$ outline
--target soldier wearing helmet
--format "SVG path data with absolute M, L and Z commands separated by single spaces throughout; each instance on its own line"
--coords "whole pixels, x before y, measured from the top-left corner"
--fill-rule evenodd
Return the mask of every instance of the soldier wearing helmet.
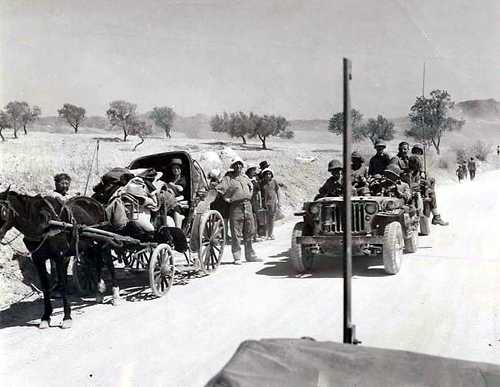
M 412 197 L 411 191 L 409 185 L 403 181 L 401 179 L 402 170 L 396 165 L 390 163 L 383 172 L 383 175 L 386 180 L 384 187 L 383 194 L 396 197 L 401 198 L 407 203 L 409 203 Z
M 235 264 L 241 264 L 241 240 L 243 239 L 246 261 L 251 262 L 261 261 L 256 255 L 252 246 L 252 237 L 254 233 L 254 222 L 251 201 L 253 189 L 253 185 L 251 181 L 245 173 L 243 173 L 244 164 L 242 158 L 236 157 L 231 162 L 230 171 L 215 188 L 229 204 L 229 215 L 231 235 L 231 243 L 233 258 Z
M 356 189 L 356 195 L 362 195 L 366 192 L 368 176 L 368 169 L 364 162 L 364 158 L 355 150 L 351 155 L 351 179 L 353 187 Z
M 319 190 L 319 193 L 315 196 L 314 200 L 324 197 L 329 197 L 342 196 L 343 192 L 342 175 L 342 169 L 343 167 L 340 161 L 333 159 L 328 164 L 328 171 L 332 174 L 330 176 Z
M 385 152 L 386 144 L 381 140 L 376 140 L 374 147 L 377 153 L 370 159 L 368 173 L 371 177 L 378 174 L 382 174 L 386 168 L 389 164 L 391 160 L 390 156 Z

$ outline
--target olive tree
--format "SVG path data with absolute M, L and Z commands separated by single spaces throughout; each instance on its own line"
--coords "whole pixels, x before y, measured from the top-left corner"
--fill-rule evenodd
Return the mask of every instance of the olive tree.
M 71 127 L 73 127 L 75 134 L 79 133 L 77 132 L 80 125 L 85 118 L 86 110 L 82 107 L 67 103 L 65 103 L 62 108 L 58 110 L 59 117 L 64 118 Z
M 454 103 L 451 98 L 450 94 L 445 90 L 436 89 L 431 92 L 429 99 L 424 96 L 417 97 L 415 102 L 410 109 L 409 118 L 411 127 L 406 131 L 406 135 L 428 146 L 432 144 L 439 155 L 442 137 L 448 132 L 461 129 L 466 122 L 463 120 L 458 120 L 449 116 L 450 112 L 454 107 Z
M 165 106 L 166 107 L 154 107 L 152 111 L 148 115 L 151 120 L 155 123 L 155 125 L 163 129 L 167 138 L 171 138 L 171 132 L 173 124 L 175 117 L 175 113 L 173 109 Z
M 134 123 L 136 119 L 136 111 L 137 105 L 123 100 L 117 100 L 110 103 L 109 108 L 106 112 L 108 118 L 112 127 L 118 127 L 122 129 L 123 133 L 123 141 L 125 142 L 129 134 L 129 130 Z

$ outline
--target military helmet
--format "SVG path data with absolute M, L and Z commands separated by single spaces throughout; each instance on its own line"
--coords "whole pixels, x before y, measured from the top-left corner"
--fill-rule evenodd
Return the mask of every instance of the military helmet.
M 364 160 L 364 159 L 358 151 L 353 151 L 351 155 L 351 160 L 359 160 L 363 162 Z
M 411 153 L 414 154 L 423 154 L 424 152 L 424 148 L 422 144 L 416 143 L 418 144 L 414 144 L 411 150 Z
M 402 172 L 401 168 L 399 168 L 399 166 L 393 164 L 389 164 L 384 171 L 384 175 L 389 178 L 391 179 L 395 178 L 399 178 Z
M 385 149 L 386 145 L 385 142 L 383 140 L 379 139 L 377 139 L 374 146 L 375 148 L 380 147 L 384 147 Z
M 339 161 L 335 159 L 332 159 L 328 164 L 328 171 L 331 171 L 337 169 L 342 169 L 342 163 Z

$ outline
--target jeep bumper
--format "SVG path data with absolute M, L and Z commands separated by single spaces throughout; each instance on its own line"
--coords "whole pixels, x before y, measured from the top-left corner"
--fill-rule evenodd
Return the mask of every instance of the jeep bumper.
M 317 248 L 323 251 L 334 250 L 341 248 L 343 245 L 343 235 L 325 235 L 320 236 L 302 236 L 296 238 L 296 242 L 304 247 L 311 248 Z M 352 235 L 352 243 L 353 247 L 360 247 L 364 245 L 379 245 L 383 244 L 383 236 L 377 235 Z

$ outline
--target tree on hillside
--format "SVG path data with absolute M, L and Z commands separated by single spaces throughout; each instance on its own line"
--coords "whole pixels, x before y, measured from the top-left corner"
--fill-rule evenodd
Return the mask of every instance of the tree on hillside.
M 436 150 L 437 154 L 440 154 L 440 148 L 442 137 L 448 132 L 461 129 L 466 122 L 463 120 L 458 120 L 448 116 L 454 105 L 449 93 L 445 90 L 436 89 L 431 92 L 429 99 L 423 96 L 417 97 L 415 102 L 410 109 L 409 118 L 411 126 L 409 130 L 406 131 L 406 135 L 412 137 L 428 146 L 432 144 Z
M 381 115 L 378 115 L 376 119 L 370 118 L 365 124 L 361 126 L 360 131 L 361 135 L 367 138 L 374 144 L 378 139 L 383 140 L 389 141 L 393 139 L 395 131 L 394 128 L 394 123 L 388 120 Z
M 11 123 L 9 115 L 5 112 L 1 110 L 0 111 L 0 137 L 2 141 L 5 141 L 5 139 L 2 133 L 3 130 L 12 126 Z
M 257 136 L 262 143 L 262 149 L 267 149 L 266 139 L 271 136 L 276 136 L 286 138 L 292 138 L 294 134 L 292 131 L 288 130 L 289 123 L 284 117 L 280 116 L 268 115 L 260 116 L 250 113 L 250 120 L 256 123 L 249 135 L 250 139 Z
M 128 129 L 128 134 L 131 135 L 135 135 L 139 137 L 140 138 L 140 142 L 134 146 L 133 151 L 135 151 L 143 142 L 144 144 L 145 138 L 146 136 L 152 134 L 152 125 L 147 123 L 143 120 L 140 120 L 136 118 L 134 118 L 130 123 Z
M 27 102 L 22 102 L 24 108 L 24 112 L 22 116 L 21 117 L 21 125 L 23 126 L 24 134 L 27 135 L 27 131 L 26 127 L 31 123 L 37 120 L 41 115 L 41 111 L 40 107 L 36 106 L 30 107 Z
M 154 121 L 155 125 L 163 129 L 165 132 L 167 138 L 171 138 L 171 132 L 175 115 L 174 109 L 164 106 L 166 107 L 154 107 L 152 112 L 149 113 L 149 118 Z
M 29 109 L 29 105 L 26 102 L 12 101 L 6 105 L 5 110 L 6 114 L 10 117 L 9 118 L 11 126 L 14 130 L 14 138 L 18 139 L 17 135 L 17 131 L 20 127 L 24 126 L 23 122 L 27 111 L 27 106 Z
M 220 132 L 228 134 L 231 138 L 242 138 L 243 144 L 247 144 L 245 136 L 249 133 L 248 130 L 250 123 L 249 118 L 246 114 L 242 112 L 229 114 L 225 112 L 221 115 L 217 114 L 211 119 L 210 124 L 212 131 L 216 132 Z
M 357 109 L 351 109 L 352 125 L 352 135 L 354 141 L 360 141 L 364 136 L 365 138 L 362 128 L 362 122 L 363 116 Z M 342 135 L 344 128 L 344 117 L 343 112 L 338 112 L 331 117 L 329 121 L 328 130 L 338 135 Z
M 62 108 L 58 110 L 59 117 L 63 118 L 67 121 L 69 125 L 73 127 L 75 134 L 79 133 L 78 132 L 78 128 L 85 118 L 86 110 L 82 107 L 67 103 L 65 103 Z
M 116 126 L 121 128 L 124 136 L 123 141 L 125 142 L 129 133 L 128 133 L 131 126 L 136 120 L 136 111 L 137 105 L 131 103 L 126 101 L 121 100 L 117 100 L 110 103 L 109 108 L 106 112 L 108 118 L 112 127 Z

